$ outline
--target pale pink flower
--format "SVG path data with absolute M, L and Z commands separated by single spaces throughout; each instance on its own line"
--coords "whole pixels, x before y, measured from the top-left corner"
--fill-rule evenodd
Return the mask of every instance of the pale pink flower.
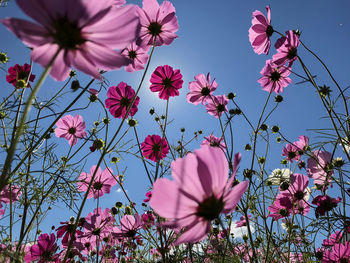
M 138 46 L 135 42 L 130 44 L 125 48 L 121 50 L 121 54 L 130 60 L 131 62 L 129 65 L 125 66 L 125 71 L 130 72 L 132 72 L 144 69 L 144 66 L 147 62 L 149 57 L 148 53 L 149 49 L 149 46 L 143 47 Z
M 322 187 L 327 188 L 331 181 L 331 177 L 334 173 L 330 166 L 331 162 L 331 158 L 332 154 L 326 151 L 315 150 L 314 152 L 313 150 L 313 156 L 308 159 L 307 162 L 307 173 L 308 173 L 310 177 L 314 179 L 314 184 L 318 186 L 324 188 Z
M 236 228 L 246 226 L 247 224 L 246 217 L 244 216 L 243 215 L 240 219 L 240 221 L 237 221 L 235 224 L 235 226 Z M 248 215 L 248 221 L 252 220 L 251 219 L 251 215 Z
M 9 186 L 10 185 L 6 185 L 0 192 L 0 203 L 3 202 L 9 204 L 10 204 L 11 201 L 14 202 L 19 200 L 19 198 L 21 195 L 20 187 L 13 185 L 11 187 L 11 192 Z
M 273 55 L 272 59 L 272 63 L 273 63 L 277 66 L 284 66 L 286 62 L 289 62 L 288 67 L 290 67 L 297 58 L 297 48 L 300 42 L 299 41 L 299 36 L 291 30 L 290 30 L 286 32 L 286 36 L 284 36 L 277 40 L 275 47 L 277 49 L 277 53 Z
M 34 19 L 36 23 L 20 19 L 13 18 L 9 18 L 1 20 L 3 24 L 27 45 L 32 48 L 31 58 L 45 68 L 57 52 L 59 52 L 53 64 L 50 74 L 54 79 L 60 81 L 64 80 L 68 77 L 71 66 L 95 78 L 100 78 L 99 69 L 106 70 L 116 69 L 126 65 L 131 62 L 113 49 L 122 49 L 137 38 L 139 28 L 138 7 L 133 5 L 128 5 L 121 7 L 119 2 L 114 0 L 106 0 L 102 1 L 94 0 L 55 0 L 51 1 L 41 0 L 16 0 L 18 6 L 29 16 Z
M 229 101 L 225 95 L 217 95 L 219 96 L 214 96 L 210 97 L 213 98 L 207 102 L 209 103 L 206 105 L 206 109 L 208 113 L 216 118 L 222 117 L 221 116 L 223 112 L 227 112 L 227 105 Z
M 139 9 L 139 13 L 140 21 L 141 25 L 140 36 L 137 43 L 141 46 L 150 46 L 155 43 L 156 46 L 167 45 L 171 44 L 177 36 L 175 33 L 179 27 L 174 7 L 169 1 L 165 1 L 159 6 L 157 0 L 143 0 L 143 4 L 142 9 Z
M 56 137 L 64 138 L 70 142 L 68 143 L 72 146 L 76 144 L 78 138 L 83 138 L 87 136 L 87 134 L 85 131 L 86 125 L 81 115 L 75 115 L 74 117 L 71 115 L 66 115 L 57 121 L 56 126 L 55 133 Z
M 293 81 L 288 77 L 290 74 L 290 68 L 285 66 L 279 67 L 274 64 L 273 64 L 271 60 L 267 60 L 265 65 L 263 69 L 262 69 L 260 73 L 262 76 L 258 81 L 261 85 L 265 91 L 271 92 L 274 91 L 277 95 L 280 91 L 282 93 L 285 87 L 286 87 Z
M 224 142 L 222 136 L 221 138 L 217 137 L 212 134 L 210 135 L 204 138 L 204 139 L 202 143 L 201 142 L 201 146 L 206 145 L 208 145 L 212 147 L 217 147 L 224 151 L 226 150 L 226 146 Z
M 117 176 L 113 176 L 113 171 L 112 169 L 107 167 L 107 168 L 102 171 L 100 167 L 98 167 L 95 177 L 89 192 L 87 198 L 91 198 L 93 197 L 96 199 L 102 196 L 106 193 L 110 193 L 111 188 L 118 182 L 115 180 L 119 178 Z M 77 182 L 78 190 L 86 192 L 91 181 L 96 169 L 96 165 L 93 165 L 90 170 L 90 174 L 84 172 L 79 175 L 79 181 Z
M 134 238 L 138 230 L 142 227 L 143 223 L 142 217 L 138 214 L 135 214 L 135 216 L 129 215 L 124 215 L 121 220 L 120 223 L 120 230 L 118 227 L 117 229 L 114 233 L 118 236 L 122 236 L 127 237 Z
M 177 159 L 171 163 L 172 174 L 174 181 L 164 178 L 159 179 L 154 183 L 150 205 L 158 215 L 167 219 L 165 225 L 178 231 L 184 228 L 184 231 L 179 238 L 175 241 L 175 245 L 188 242 L 193 243 L 204 239 L 210 231 L 211 227 L 211 220 L 218 218 L 221 213 L 227 214 L 234 210 L 237 204 L 242 197 L 248 186 L 248 181 L 242 182 L 232 187 L 235 178 L 236 170 L 235 168 L 231 178 L 228 178 L 228 164 L 225 155 L 220 149 L 207 146 L 200 147 L 200 149 L 186 155 L 186 157 Z M 240 158 L 235 158 L 235 162 L 234 166 L 237 167 Z
M 209 72 L 205 78 L 205 74 L 199 74 L 195 76 L 195 81 L 190 82 L 189 84 L 189 88 L 190 92 L 188 93 L 186 97 L 188 102 L 197 105 L 200 103 L 204 104 L 203 105 L 207 102 L 211 100 L 211 95 L 216 89 L 218 85 L 214 78 L 212 81 Z
M 252 25 L 249 30 L 249 40 L 251 43 L 255 53 L 260 54 L 265 53 L 263 54 L 267 54 L 269 53 L 270 45 L 270 38 L 274 31 L 272 26 L 271 25 L 271 16 L 270 7 L 266 5 L 267 14 L 267 18 L 259 11 L 258 10 L 254 11 L 252 15 L 253 17 L 252 21 Z

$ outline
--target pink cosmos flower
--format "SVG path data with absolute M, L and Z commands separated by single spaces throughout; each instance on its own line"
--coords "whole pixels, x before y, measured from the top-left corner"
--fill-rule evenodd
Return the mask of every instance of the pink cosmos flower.
M 189 88 L 190 92 L 188 93 L 186 97 L 188 102 L 197 105 L 200 103 L 204 104 L 203 105 L 207 102 L 211 100 L 211 95 L 216 89 L 218 85 L 214 78 L 213 82 L 211 79 L 209 72 L 205 78 L 205 74 L 199 74 L 195 76 L 195 81 L 190 82 L 189 84 Z
M 268 207 L 269 213 L 268 217 L 273 217 L 273 220 L 276 220 L 289 216 L 293 209 L 293 204 L 290 198 L 287 196 L 280 194 L 276 197 L 276 199 L 272 205 Z
M 138 106 L 140 100 L 141 99 L 137 96 L 127 116 L 126 115 L 127 109 L 129 108 L 132 101 L 135 95 L 134 89 L 130 86 L 123 82 L 119 82 L 118 86 L 111 86 L 108 91 L 107 96 L 108 97 L 105 101 L 106 108 L 109 108 L 110 113 L 116 118 L 126 118 L 129 116 L 134 116 L 138 110 L 137 106 Z
M 113 176 L 113 171 L 112 169 L 108 167 L 102 171 L 100 167 L 98 167 L 94 180 L 87 197 L 88 199 L 93 197 L 96 199 L 102 196 L 106 193 L 110 193 L 111 188 L 118 182 L 115 180 L 119 178 L 117 176 Z M 93 165 L 90 170 L 90 174 L 84 172 L 79 175 L 79 182 L 77 182 L 78 190 L 86 192 L 94 174 L 96 169 L 96 165 Z
M 332 251 L 327 250 L 324 252 L 323 261 L 321 262 L 326 263 L 345 263 L 350 262 L 350 241 L 346 241 L 344 244 L 340 243 L 333 246 Z
M 143 0 L 143 4 L 142 9 L 139 9 L 139 13 L 140 21 L 141 25 L 140 36 L 137 43 L 141 46 L 150 46 L 155 43 L 156 46 L 167 45 L 171 44 L 177 36 L 175 33 L 179 27 L 174 6 L 168 1 L 164 1 L 159 7 L 157 0 Z
M 267 15 L 267 19 L 260 11 L 256 10 L 252 15 L 253 15 L 252 24 L 251 28 L 249 30 L 249 40 L 254 50 L 254 52 L 260 55 L 261 53 L 267 54 L 269 53 L 270 45 L 270 38 L 274 31 L 272 26 L 271 25 L 271 16 L 270 7 L 266 5 Z
M 243 216 L 239 219 L 241 220 L 235 223 L 235 227 L 242 227 L 247 225 L 246 218 L 247 217 Z M 248 219 L 250 222 L 251 216 L 251 215 L 248 215 Z
M 232 177 L 228 179 L 228 164 L 225 155 L 220 149 L 207 146 L 203 146 L 198 150 L 172 162 L 171 167 L 174 181 L 164 178 L 160 178 L 154 183 L 150 205 L 156 213 L 168 220 L 165 225 L 178 231 L 184 228 L 184 231 L 179 238 L 175 241 L 174 245 L 187 242 L 192 243 L 203 240 L 210 231 L 211 227 L 211 220 L 218 218 L 221 213 L 227 214 L 234 210 L 237 204 L 242 197 L 248 186 L 248 181 L 242 182 L 232 187 L 235 177 L 236 172 L 240 159 L 236 157 Z
M 298 148 L 293 144 L 288 143 L 283 149 L 282 152 L 282 156 L 286 156 L 286 160 L 293 162 L 293 160 L 298 160 L 299 158 L 298 152 Z
M 222 117 L 221 116 L 223 112 L 227 112 L 227 105 L 229 101 L 225 95 L 219 95 L 217 96 L 212 96 L 211 99 L 206 106 L 206 109 L 208 113 L 216 118 Z
M 101 206 L 97 208 L 99 209 L 94 209 L 94 212 L 90 212 L 86 218 L 85 217 L 86 221 L 83 226 L 84 228 L 84 234 L 81 236 L 88 238 L 91 245 L 91 246 L 95 246 L 97 240 L 101 240 L 104 238 L 111 236 L 111 233 L 115 232 L 116 228 L 113 224 L 115 220 L 113 216 L 110 214 L 110 210 L 111 209 L 107 208 L 102 212 Z
M 145 140 L 141 145 L 142 153 L 145 158 L 156 162 L 166 157 L 166 156 L 169 152 L 169 147 L 167 142 L 166 139 L 162 138 L 158 135 L 150 135 L 145 138 Z
M 272 60 L 267 60 L 265 65 L 263 69 L 262 69 L 260 73 L 262 76 L 258 81 L 261 85 L 263 88 L 263 90 L 270 92 L 274 91 L 277 95 L 280 91 L 282 93 L 285 87 L 286 87 L 293 81 L 288 77 L 290 74 L 290 68 L 285 66 L 279 67 L 272 63 Z
M 19 200 L 19 198 L 21 195 L 20 187 L 13 185 L 12 184 L 11 191 L 10 190 L 9 185 L 6 185 L 0 192 L 0 203 L 3 202 L 9 204 L 12 202 L 10 201 L 14 202 Z
M 132 61 L 129 65 L 125 66 L 125 71 L 130 72 L 132 72 L 144 69 L 144 66 L 147 62 L 149 57 L 148 54 L 149 47 L 148 46 L 144 47 L 137 46 L 135 42 L 130 44 L 125 48 L 121 50 L 121 54 L 127 58 L 131 61 Z
M 277 53 L 273 55 L 272 59 L 272 63 L 273 63 L 278 66 L 284 66 L 285 62 L 289 62 L 288 68 L 289 67 L 293 64 L 292 63 L 297 59 L 297 48 L 299 44 L 299 36 L 291 30 L 290 30 L 286 32 L 286 36 L 282 37 L 278 39 L 275 45 L 276 50 L 277 48 Z
M 148 191 L 145 195 L 147 198 L 142 201 L 145 202 L 145 203 L 150 201 L 150 200 L 152 196 L 152 192 L 150 191 Z
M 88 90 L 91 95 L 93 95 L 97 96 L 99 93 L 99 91 L 93 88 L 91 88 Z
M 326 151 L 315 150 L 314 152 L 313 150 L 313 157 L 310 157 L 307 161 L 307 173 L 308 173 L 310 177 L 314 179 L 314 184 L 323 187 L 327 188 L 331 181 L 331 176 L 332 176 L 334 172 L 333 171 L 330 167 L 332 154 Z
M 117 229 L 114 233 L 118 236 L 123 236 L 132 238 L 136 236 L 137 230 L 139 230 L 142 226 L 143 222 L 141 216 L 137 214 L 134 215 L 136 216 L 128 215 L 124 215 L 121 220 L 120 223 L 120 230 L 118 227 Z
M 8 69 L 8 75 L 6 75 L 6 81 L 11 84 L 16 88 L 20 88 L 21 87 L 18 83 L 18 81 L 22 81 L 26 82 L 28 81 L 33 82 L 35 78 L 35 76 L 36 75 L 30 74 L 31 68 L 32 67 L 28 64 L 26 63 L 22 66 L 21 66 L 18 64 Z M 28 84 L 30 87 L 29 83 Z M 28 78 L 29 76 L 29 80 Z
M 204 139 L 202 143 L 201 142 L 201 146 L 206 145 L 208 145 L 212 147 L 217 147 L 224 151 L 226 150 L 226 146 L 224 142 L 222 137 L 220 138 L 217 137 L 212 134 L 210 135 L 204 138 Z
M 297 148 L 299 152 L 302 151 L 308 150 L 307 149 L 309 145 L 309 137 L 302 135 L 298 137 L 298 141 L 297 141 L 293 143 Z
M 152 74 L 150 80 L 151 84 L 150 88 L 152 92 L 158 92 L 159 90 L 159 98 L 166 100 L 168 100 L 170 96 L 174 97 L 179 95 L 179 89 L 181 89 L 183 84 L 182 75 L 179 69 L 173 70 L 172 66 L 167 65 L 163 65 L 165 66 L 158 66 Z
M 144 228 L 148 228 L 155 224 L 155 217 L 152 211 L 148 211 L 141 215 L 141 216 L 143 223 L 142 227 Z
M 338 231 L 336 231 L 336 233 L 331 234 L 329 239 L 327 239 L 323 240 L 322 245 L 323 246 L 327 247 L 331 247 L 335 245 L 335 244 L 340 242 L 342 238 L 342 232 Z
M 84 129 L 86 128 L 86 125 L 81 115 L 75 115 L 74 117 L 71 115 L 66 115 L 57 121 L 56 126 L 55 133 L 56 137 L 64 138 L 70 142 L 68 143 L 72 146 L 76 144 L 78 138 L 83 138 L 87 136 L 87 134 Z
M 318 218 L 321 214 L 321 216 L 325 215 L 325 213 L 330 211 L 337 206 L 338 203 L 341 202 L 341 198 L 339 197 L 336 199 L 331 197 L 327 195 L 317 195 L 311 203 L 317 206 L 315 213 L 316 211 L 316 218 Z
M 63 247 L 67 247 L 69 243 L 69 242 L 73 235 L 74 225 L 75 223 L 73 219 L 72 221 L 60 222 L 61 226 L 56 229 L 57 233 L 57 237 L 58 239 L 62 237 L 63 235 L 63 238 L 61 242 Z M 83 232 L 77 229 L 76 230 L 74 234 L 75 237 L 80 235 L 84 233 Z
M 107 70 L 116 69 L 126 65 L 131 62 L 113 49 L 122 49 L 137 38 L 139 29 L 138 7 L 132 5 L 120 6 L 112 6 L 116 0 L 107 0 L 103 1 L 93 0 L 78 0 L 74 1 L 68 0 L 56 0 L 52 1 L 40 0 L 16 0 L 19 7 L 29 16 L 34 19 L 36 23 L 14 18 L 9 18 L 1 20 L 3 24 L 27 45 L 32 48 L 31 58 L 45 68 L 57 52 L 59 52 L 53 64 L 50 74 L 54 79 L 60 81 L 64 80 L 68 77 L 71 66 L 95 78 L 100 78 L 99 69 Z
M 26 262 L 30 262 L 35 261 L 39 263 L 52 262 L 57 262 L 59 255 L 55 254 L 58 248 L 55 235 L 53 233 L 51 234 L 43 234 L 39 236 L 37 240 L 37 244 L 35 244 L 31 246 L 29 251 L 28 252 L 25 256 L 25 260 Z

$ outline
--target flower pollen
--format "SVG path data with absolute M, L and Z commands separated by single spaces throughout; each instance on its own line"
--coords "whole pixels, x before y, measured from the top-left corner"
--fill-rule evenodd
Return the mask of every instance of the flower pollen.
M 72 22 L 68 21 L 68 19 L 64 17 L 62 17 L 54 21 L 54 22 L 52 26 L 54 30 L 51 34 L 55 41 L 59 46 L 65 50 L 77 49 L 77 47 L 87 41 L 83 38 L 81 33 L 81 29 L 78 27 L 76 22 Z
M 157 22 L 153 22 L 149 24 L 148 29 L 149 33 L 153 36 L 155 37 L 156 36 L 160 35 L 161 32 L 162 34 L 162 25 Z
M 212 195 L 199 204 L 196 215 L 210 221 L 216 219 L 220 214 L 224 207 L 224 204 L 221 198 L 219 200 L 213 195 Z

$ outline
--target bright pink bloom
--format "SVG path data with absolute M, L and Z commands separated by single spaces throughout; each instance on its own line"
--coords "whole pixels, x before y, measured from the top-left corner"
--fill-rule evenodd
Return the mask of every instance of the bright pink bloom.
M 239 219 L 241 220 L 235 223 L 235 227 L 242 227 L 247 225 L 246 218 L 247 217 L 243 216 Z M 251 215 L 248 215 L 248 219 L 250 222 L 251 216 Z
M 143 222 L 141 216 L 137 214 L 134 215 L 136 216 L 128 215 L 124 215 L 121 220 L 120 223 L 120 230 L 118 227 L 115 233 L 118 236 L 122 236 L 127 237 L 134 238 L 137 232 L 142 226 Z
M 320 187 L 324 188 L 328 188 L 328 186 L 331 181 L 331 177 L 334 173 L 330 166 L 331 162 L 331 153 L 330 153 L 326 151 L 315 150 L 314 152 L 313 150 L 313 157 L 310 157 L 307 161 L 307 173 L 308 173 L 310 177 L 314 179 L 314 184 L 319 186 Z
M 274 91 L 277 95 L 280 91 L 282 93 L 285 87 L 286 87 L 293 81 L 288 77 L 290 74 L 290 69 L 291 68 L 282 66 L 283 67 L 279 67 L 274 64 L 273 64 L 271 60 L 267 60 L 265 65 L 263 69 L 262 69 L 260 73 L 262 76 L 258 81 L 261 85 L 263 88 L 263 90 L 270 92 Z
M 150 46 L 155 43 L 156 46 L 167 45 L 171 44 L 177 36 L 175 33 L 179 27 L 174 6 L 168 1 L 164 1 L 159 7 L 157 0 L 143 0 L 143 5 L 142 9 L 139 9 L 140 22 L 141 24 L 140 37 L 138 40 L 138 45 L 143 46 Z
M 148 191 L 145 195 L 147 198 L 142 201 L 145 202 L 145 203 L 150 201 L 150 200 L 152 196 L 152 192 L 150 191 Z
M 205 74 L 199 74 L 195 76 L 195 81 L 190 82 L 189 84 L 189 88 L 190 92 L 188 93 L 186 97 L 188 102 L 197 105 L 200 103 L 204 104 L 203 105 L 207 102 L 211 100 L 211 95 L 216 89 L 218 85 L 214 78 L 213 82 L 211 79 L 209 72 L 205 78 Z
M 141 215 L 143 223 L 143 228 L 148 228 L 155 224 L 155 217 L 152 211 L 149 211 L 145 212 L 145 213 Z
M 96 172 L 95 178 L 91 188 L 88 194 L 87 198 L 91 198 L 93 197 L 96 199 L 102 196 L 106 193 L 110 193 L 111 188 L 118 182 L 115 180 L 119 178 L 117 176 L 113 176 L 113 171 L 112 169 L 107 167 L 107 168 L 102 171 L 100 167 L 99 167 Z M 93 165 L 90 170 L 90 174 L 84 172 L 79 175 L 79 182 L 77 182 L 78 190 L 86 192 L 94 174 L 96 169 L 96 165 Z
M 145 138 L 145 140 L 141 145 L 142 153 L 145 158 L 156 162 L 166 157 L 166 156 L 169 152 L 169 147 L 167 142 L 166 139 L 162 138 L 158 135 L 150 135 Z
M 56 229 L 57 233 L 57 238 L 61 238 L 63 235 L 63 238 L 61 242 L 63 247 L 67 247 L 70 240 L 73 235 L 73 231 L 75 222 L 73 221 L 69 222 L 60 222 L 61 226 Z M 84 233 L 77 229 L 76 230 L 74 236 L 78 236 Z
M 150 80 L 151 84 L 150 88 L 152 92 L 158 92 L 159 90 L 159 98 L 166 100 L 168 100 L 172 95 L 172 97 L 180 95 L 179 94 L 179 89 L 181 89 L 183 84 L 182 75 L 179 69 L 173 70 L 172 66 L 167 65 L 163 65 L 165 66 L 158 66 L 152 74 Z
M 107 70 L 116 69 L 126 65 L 131 62 L 113 49 L 122 49 L 137 38 L 139 28 L 138 7 L 131 5 L 127 5 L 122 7 L 112 6 L 116 0 L 107 0 L 103 1 L 93 0 L 56 0 L 52 1 L 40 0 L 17 0 L 16 2 L 23 11 L 38 23 L 35 23 L 20 19 L 12 18 L 3 19 L 1 22 L 11 31 L 27 45 L 32 48 L 31 58 L 45 68 L 59 49 L 60 51 L 56 58 L 51 70 L 50 75 L 56 80 L 62 81 L 68 77 L 71 66 L 95 78 L 100 78 L 99 69 Z
M 109 108 L 110 113 L 116 118 L 126 118 L 129 116 L 134 116 L 138 110 L 137 106 L 138 106 L 140 100 L 141 99 L 137 96 L 127 116 L 126 115 L 127 109 L 129 108 L 132 101 L 135 96 L 135 91 L 132 87 L 123 82 L 119 82 L 118 86 L 111 86 L 108 91 L 107 96 L 108 97 L 105 101 L 106 108 Z
M 288 62 L 289 62 L 288 66 L 289 68 L 292 64 L 297 58 L 297 48 L 299 44 L 299 36 L 291 30 L 290 30 L 286 32 L 286 36 L 284 36 L 277 40 L 275 47 L 277 49 L 277 53 L 273 55 L 272 59 L 272 63 L 273 63 L 278 66 L 283 66 Z
M 210 135 L 204 138 L 204 139 L 202 143 L 201 142 L 201 146 L 206 145 L 208 145 L 212 147 L 217 147 L 224 151 L 226 150 L 226 146 L 224 142 L 222 137 L 220 138 L 217 137 L 212 134 Z
M 56 262 L 58 259 L 59 255 L 55 254 L 58 248 L 55 235 L 53 233 L 51 234 L 43 234 L 38 237 L 37 244 L 32 245 L 30 248 L 29 252 L 25 256 L 25 260 L 26 262 L 30 262 L 35 261 L 39 263 L 52 262 Z
M 148 46 L 144 48 L 139 46 L 138 46 L 135 42 L 130 44 L 125 48 L 121 50 L 121 54 L 127 58 L 131 61 L 132 61 L 129 65 L 125 66 L 125 71 L 130 72 L 132 72 L 144 69 L 144 66 L 147 62 L 149 57 L 147 51 L 148 53 L 149 48 Z
M 341 198 L 339 197 L 336 199 L 331 197 L 327 195 L 317 195 L 311 203 L 317 206 L 316 211 L 316 218 L 318 218 L 321 214 L 321 216 L 325 215 L 325 213 L 330 211 L 337 206 L 338 203 L 341 202 Z
M 217 96 L 212 96 L 211 99 L 206 106 L 206 109 L 208 113 L 216 118 L 222 117 L 221 116 L 223 112 L 227 112 L 227 105 L 229 101 L 225 95 L 219 95 Z
M 307 150 L 307 149 L 309 145 L 309 137 L 302 135 L 298 137 L 299 140 L 293 143 L 296 147 L 297 147 L 298 151 L 303 151 Z
M 18 81 L 22 80 L 26 82 L 28 81 L 33 82 L 35 78 L 35 75 L 31 74 L 30 74 L 31 68 L 32 67 L 28 64 L 26 63 L 22 66 L 21 66 L 18 64 L 8 69 L 8 75 L 6 75 L 6 81 L 11 84 L 15 87 L 17 88 L 19 87 L 17 84 Z M 30 87 L 29 83 L 28 84 Z M 28 78 L 29 76 L 29 80 Z
M 156 213 L 168 220 L 165 225 L 178 231 L 184 228 L 184 231 L 174 244 L 176 245 L 187 242 L 192 243 L 197 242 L 204 239 L 210 231 L 211 227 L 211 221 L 217 218 L 222 213 L 227 214 L 234 210 L 237 204 L 242 197 L 248 186 L 248 181 L 242 182 L 232 187 L 235 178 L 236 170 L 235 168 L 231 178 L 228 178 L 228 164 L 225 155 L 220 149 L 207 146 L 203 146 L 198 150 L 174 161 L 171 164 L 172 174 L 174 181 L 164 178 L 160 178 L 153 184 L 152 198 L 149 203 Z M 237 167 L 240 159 L 236 157 L 234 166 Z
M 84 228 L 84 234 L 81 236 L 84 237 L 89 238 L 89 242 L 93 247 L 95 245 L 97 240 L 101 240 L 104 238 L 111 236 L 111 233 L 115 231 L 116 229 L 113 224 L 115 220 L 113 216 L 110 213 L 110 208 L 106 208 L 102 213 L 102 209 L 99 207 L 98 209 L 94 209 L 94 212 L 89 213 L 83 226 Z
M 86 125 L 81 115 L 75 115 L 74 117 L 71 115 L 66 115 L 57 121 L 56 126 L 55 133 L 56 137 L 64 138 L 70 142 L 68 143 L 72 146 L 76 144 L 78 138 L 83 138 L 87 136 L 87 134 L 85 131 Z
M 335 233 L 331 234 L 329 239 L 327 239 L 323 240 L 322 245 L 323 246 L 327 247 L 331 247 L 335 244 L 340 242 L 342 238 L 342 232 L 338 231 Z
M 11 204 L 10 203 L 12 199 L 12 202 L 18 201 L 20 196 L 21 196 L 20 188 L 19 187 L 14 185 L 11 187 L 11 191 L 10 192 L 9 185 L 6 185 L 0 192 L 0 203 L 3 202 L 9 204 Z
M 293 207 L 293 204 L 290 198 L 287 196 L 280 194 L 276 197 L 276 199 L 272 205 L 268 207 L 269 212 L 270 212 L 268 216 L 271 217 L 273 217 L 274 220 L 276 220 L 289 216 L 292 211 Z
M 249 30 L 249 40 L 253 48 L 255 53 L 260 54 L 265 53 L 263 54 L 267 54 L 269 53 L 270 45 L 270 38 L 274 31 L 272 26 L 271 25 L 271 16 L 270 7 L 266 5 L 267 15 L 267 19 L 260 11 L 256 10 L 252 15 L 253 17 L 252 21 L 252 25 L 250 29 Z
M 346 263 L 350 262 L 350 241 L 346 241 L 345 244 L 340 243 L 333 246 L 332 251 L 330 251 L 326 250 L 324 254 L 322 262 L 325 263 Z
M 282 156 L 286 156 L 286 160 L 293 162 L 293 160 L 299 160 L 298 149 L 298 148 L 293 144 L 288 143 L 283 149 L 282 152 Z

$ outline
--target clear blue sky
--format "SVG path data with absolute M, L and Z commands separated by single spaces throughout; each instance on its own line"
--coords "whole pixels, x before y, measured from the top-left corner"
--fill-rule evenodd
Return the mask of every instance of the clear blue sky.
M 322 0 L 294 1 L 238 1 L 178 0 L 172 1 L 175 7 L 180 27 L 177 39 L 169 46 L 164 46 L 156 49 L 140 95 L 139 111 L 134 117 L 139 121 L 140 141 L 150 134 L 158 133 L 152 118 L 148 113 L 149 109 L 154 106 L 159 113 L 165 113 L 165 103 L 149 91 L 149 77 L 157 66 L 167 64 L 181 71 L 184 77 L 184 85 L 179 97 L 171 99 L 169 119 L 175 119 L 168 128 L 170 141 L 176 143 L 180 135 L 180 127 L 186 127 L 188 139 L 196 129 L 203 129 L 205 136 L 212 132 L 219 136 L 218 121 L 206 113 L 204 107 L 187 104 L 185 97 L 188 91 L 188 82 L 192 81 L 196 74 L 210 72 L 219 84 L 216 95 L 225 94 L 231 91 L 237 93 L 237 102 L 249 118 L 255 123 L 268 93 L 262 90 L 257 81 L 266 59 L 271 58 L 275 51 L 271 49 L 269 56 L 254 54 L 248 39 L 248 30 L 251 25 L 252 11 L 259 10 L 266 14 L 265 6 L 270 3 L 271 9 L 272 24 L 276 30 L 283 32 L 290 29 L 299 29 L 302 33 L 301 39 L 326 62 L 341 86 L 344 88 L 350 85 L 349 74 L 350 51 L 349 53 L 350 19 L 348 13 L 350 2 L 345 0 L 341 1 Z M 312 86 L 308 84 L 293 85 L 300 80 L 292 75 L 293 83 L 285 89 L 283 102 L 267 124 L 271 126 L 277 124 L 281 127 L 281 131 L 293 142 L 300 135 L 309 135 L 312 142 L 318 141 L 314 133 L 305 130 L 311 128 L 329 128 L 329 122 L 319 119 L 326 114 Z M 127 167 L 126 178 L 126 187 L 133 200 L 140 205 L 147 188 L 147 178 L 140 161 L 135 158 L 129 157 L 121 166 Z M 23 64 L 29 61 L 29 50 L 11 33 L 0 25 L 0 51 L 5 51 L 12 60 L 6 65 Z M 249 142 L 249 129 L 242 116 L 234 119 L 234 148 L 243 154 L 241 173 L 251 158 L 251 153 L 244 153 L 244 145 Z M 136 88 L 141 77 L 141 72 L 129 74 L 122 70 L 105 74 L 113 86 L 123 81 Z M 306 64 L 312 68 L 312 73 L 317 75 L 318 85 L 333 85 L 323 70 L 305 50 L 299 49 L 299 55 L 303 57 Z M 268 166 L 268 171 L 280 167 L 282 145 L 273 144 Z M 25 17 L 12 0 L 6 8 L 0 8 L 0 17 Z M 103 207 L 110 207 L 117 201 L 124 200 L 114 187 L 112 193 L 100 199 Z M 61 84 L 48 80 L 41 90 L 39 95 L 48 96 L 58 90 Z M 92 127 L 92 123 L 99 115 L 90 107 L 87 111 L 79 112 L 86 120 L 88 129 Z M 64 209 L 59 209 L 59 214 L 49 215 L 56 220 L 49 222 L 56 225 L 70 216 Z M 5 82 L 5 74 L 0 71 L 2 94 L 11 92 L 13 87 Z M 98 156 L 97 152 L 89 160 L 85 170 L 89 171 Z M 78 77 L 84 85 L 90 79 L 79 72 Z M 35 64 L 33 72 L 38 76 L 43 68 Z M 68 146 L 65 140 L 53 138 L 64 147 Z M 193 149 L 198 148 L 203 138 L 192 144 Z M 301 74 L 301 69 L 296 62 L 293 70 Z M 106 96 L 106 90 L 99 95 L 104 100 Z M 90 200 L 88 209 L 96 205 Z M 113 120 L 112 125 L 117 126 L 118 121 Z M 272 41 L 276 40 L 278 36 L 273 34 Z M 141 1 L 131 1 L 137 4 L 141 6 Z M 239 178 L 243 179 L 240 172 Z

